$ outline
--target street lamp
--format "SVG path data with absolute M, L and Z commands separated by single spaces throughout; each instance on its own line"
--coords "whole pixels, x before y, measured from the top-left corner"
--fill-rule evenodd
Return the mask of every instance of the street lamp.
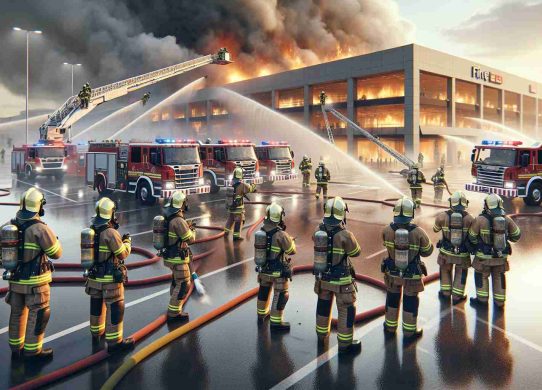
M 29 38 L 30 34 L 38 34 L 39 36 L 43 32 L 39 30 L 32 30 L 34 31 L 26 30 L 22 29 L 18 27 L 13 27 L 13 31 L 18 31 L 26 33 L 26 121 L 25 119 L 26 127 L 26 144 L 28 144 L 28 110 L 29 88 Z
M 63 65 L 67 65 L 71 66 L 71 96 L 74 96 L 74 67 L 77 66 L 81 66 L 83 65 L 79 63 L 75 64 L 64 62 Z

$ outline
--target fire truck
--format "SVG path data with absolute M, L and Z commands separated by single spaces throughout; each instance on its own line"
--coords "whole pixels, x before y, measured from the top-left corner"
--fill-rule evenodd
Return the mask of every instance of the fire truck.
M 210 186 L 211 193 L 215 193 L 219 191 L 221 187 L 226 187 L 232 184 L 233 172 L 236 167 L 242 167 L 244 173 L 243 180 L 248 183 L 260 184 L 264 181 L 259 172 L 259 164 L 255 152 L 255 146 L 250 140 L 220 140 L 214 144 L 209 141 L 205 143 L 200 142 L 200 156 L 203 163 L 204 169 L 203 173 L 206 184 Z
M 262 141 L 261 144 L 255 147 L 256 155 L 258 159 L 260 169 L 260 173 L 266 183 L 267 182 L 272 183 L 276 181 L 283 181 L 297 178 L 294 159 L 294 153 L 287 142 L 283 141 L 276 142 Z
M 18 177 L 24 177 L 27 179 L 34 179 L 37 175 L 50 176 L 54 176 L 60 178 L 66 174 L 77 176 L 81 175 L 84 171 L 84 154 L 85 146 L 67 143 L 61 141 L 47 140 L 41 140 L 36 143 L 31 145 L 23 145 L 19 147 L 14 146 L 11 158 L 11 172 L 17 174 Z
M 474 183 L 466 184 L 466 189 L 474 192 L 495 193 L 508 198 L 521 197 L 526 205 L 535 206 L 540 205 L 542 201 L 542 143 L 538 142 L 531 146 L 523 146 L 522 141 L 499 141 L 485 140 L 474 148 L 471 157 L 472 164 L 471 173 L 475 180 Z
M 202 164 L 200 160 L 198 142 L 191 140 L 181 140 L 158 138 L 153 142 L 132 141 L 125 143 L 117 141 L 89 142 L 89 150 L 86 154 L 86 183 L 101 195 L 114 191 L 118 191 L 134 194 L 139 201 L 146 205 L 153 205 L 158 198 L 168 198 L 174 190 L 179 190 L 189 194 L 209 193 L 210 187 L 204 184 Z

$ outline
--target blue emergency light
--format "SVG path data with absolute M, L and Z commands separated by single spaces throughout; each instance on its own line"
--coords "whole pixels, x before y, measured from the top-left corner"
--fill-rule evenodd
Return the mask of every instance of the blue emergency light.
M 517 146 L 522 145 L 522 141 L 510 141 L 490 140 L 482 140 L 481 145 L 490 146 L 506 146 L 504 145 Z
M 175 143 L 176 141 L 175 139 L 163 138 L 156 138 L 155 141 L 156 143 L 161 144 L 168 144 Z

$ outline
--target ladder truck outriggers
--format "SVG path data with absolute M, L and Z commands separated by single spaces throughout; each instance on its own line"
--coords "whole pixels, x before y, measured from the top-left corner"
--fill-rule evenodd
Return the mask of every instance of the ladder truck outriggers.
M 71 143 L 71 127 L 100 104 L 126 95 L 131 92 L 147 87 L 158 82 L 198 68 L 210 64 L 225 65 L 231 63 L 230 53 L 225 48 L 221 48 L 217 53 L 204 56 L 150 72 L 90 90 L 90 86 L 86 87 L 87 98 L 77 95 L 70 97 L 63 105 L 50 115 L 46 121 L 39 127 L 39 141 L 35 144 L 14 148 L 17 155 L 12 161 L 12 173 L 23 174 L 29 177 L 33 177 L 39 174 L 61 176 L 72 171 L 68 169 L 71 163 L 77 164 L 83 159 L 78 148 L 69 147 Z M 54 165 L 45 166 L 42 158 L 36 156 L 49 154 L 36 150 L 45 147 L 49 150 L 63 150 L 64 156 L 54 155 L 55 159 L 63 158 L 60 164 L 56 160 Z

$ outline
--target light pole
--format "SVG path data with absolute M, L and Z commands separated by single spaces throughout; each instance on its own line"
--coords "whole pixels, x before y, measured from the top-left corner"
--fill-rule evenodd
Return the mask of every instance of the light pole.
M 79 63 L 75 64 L 64 62 L 63 65 L 67 65 L 71 66 L 71 95 L 73 98 L 74 94 L 74 67 L 77 66 L 81 66 L 83 65 Z
M 42 34 L 42 31 L 38 30 L 31 31 L 22 29 L 18 27 L 13 27 L 13 31 L 20 31 L 26 33 L 26 118 L 25 122 L 26 126 L 26 133 L 25 143 L 28 144 L 28 110 L 29 88 L 29 40 L 30 34 Z

